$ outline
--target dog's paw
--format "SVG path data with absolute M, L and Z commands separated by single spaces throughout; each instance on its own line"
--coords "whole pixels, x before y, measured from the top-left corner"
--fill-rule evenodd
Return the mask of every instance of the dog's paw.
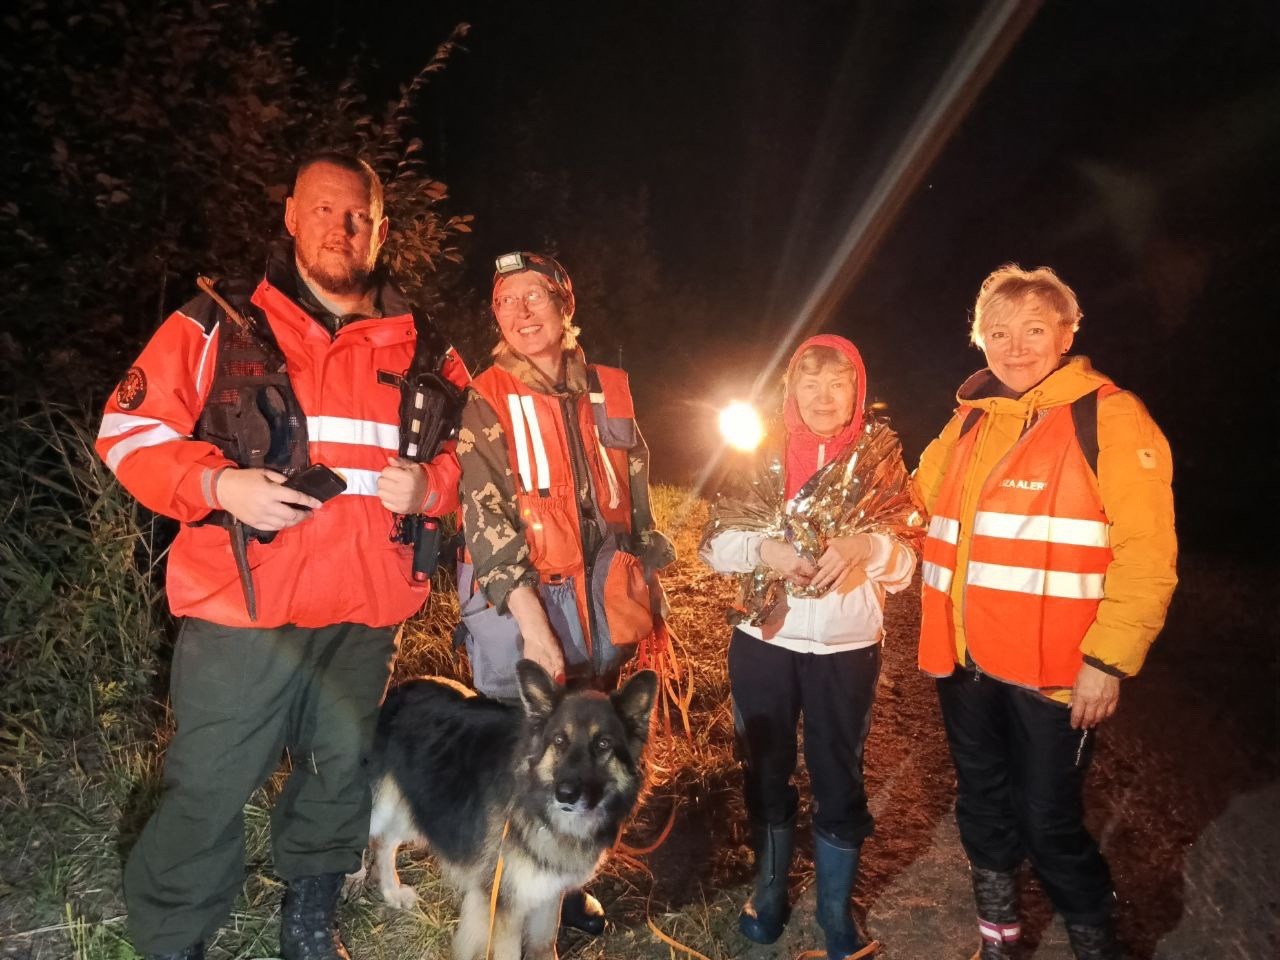
M 419 897 L 415 889 L 411 886 L 401 884 L 393 888 L 382 888 L 382 895 L 385 902 L 390 906 L 396 909 L 406 911 L 413 910 L 417 905 Z

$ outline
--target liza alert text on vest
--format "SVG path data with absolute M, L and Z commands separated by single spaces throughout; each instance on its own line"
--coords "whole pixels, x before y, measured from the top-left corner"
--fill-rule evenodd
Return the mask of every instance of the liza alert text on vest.
M 574 609 L 557 632 L 564 645 L 567 674 L 615 670 L 655 628 L 649 588 L 641 561 L 631 553 L 632 513 L 628 452 L 636 444 L 634 409 L 625 372 L 597 365 L 588 368 L 589 394 L 585 397 L 537 393 L 497 364 L 478 376 L 471 385 L 492 408 L 507 438 L 507 451 L 516 488 L 516 506 L 549 616 L 568 599 Z M 468 617 L 465 625 L 477 646 L 486 645 L 485 625 L 495 611 L 489 610 L 486 617 Z M 483 596 L 473 598 L 479 614 Z
M 1112 559 L 1109 526 L 1101 501 L 1096 474 L 1079 438 L 1071 404 L 1044 411 L 982 483 L 974 517 L 966 569 L 956 571 L 957 549 L 961 532 L 962 481 L 981 432 L 981 416 L 975 416 L 955 445 L 932 515 L 923 548 L 920 668 L 935 676 L 949 676 L 955 667 L 955 613 L 951 594 L 954 576 L 964 576 L 964 632 L 971 659 L 985 673 L 1030 688 L 1071 687 L 1083 661 L 1080 644 L 1095 619 L 1102 599 L 1105 573 Z M 1095 422 L 1094 458 L 1096 454 L 1096 400 L 1118 390 L 1109 384 L 1088 397 Z

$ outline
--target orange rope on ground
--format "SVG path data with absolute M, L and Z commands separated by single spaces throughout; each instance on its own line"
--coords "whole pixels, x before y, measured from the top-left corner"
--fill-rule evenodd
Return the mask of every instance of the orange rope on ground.
M 495 923 L 501 877 L 504 869 L 504 858 L 502 852 L 502 848 L 509 829 L 509 818 L 504 824 L 500 841 L 498 858 L 496 862 L 490 902 L 490 911 L 488 937 L 485 954 L 485 960 L 489 960 L 492 949 L 492 940 Z
M 881 945 L 879 941 L 872 940 L 867 946 L 852 954 L 847 955 L 843 960 L 861 960 L 875 955 L 880 949 Z M 825 960 L 828 953 L 824 950 L 807 950 L 796 956 L 795 960 Z
M 650 845 L 643 847 L 633 847 L 620 840 L 615 844 L 615 851 L 632 857 L 646 855 L 653 852 L 665 842 L 674 826 L 678 805 L 673 799 L 672 807 L 665 826 L 656 840 Z
M 673 706 L 678 713 L 686 737 L 691 743 L 693 738 L 688 713 L 695 687 L 691 673 L 684 666 L 688 654 L 677 653 L 676 644 L 683 648 L 683 644 L 663 619 L 657 618 L 653 633 L 642 641 L 634 662 L 634 669 L 652 669 L 659 675 L 657 714 L 662 717 L 662 732 L 669 737 L 673 732 L 671 714 Z
M 677 949 L 686 954 L 699 960 L 711 960 L 707 956 L 681 943 L 677 940 L 662 932 L 654 922 L 647 914 L 646 918 L 649 928 L 657 939 L 672 948 Z

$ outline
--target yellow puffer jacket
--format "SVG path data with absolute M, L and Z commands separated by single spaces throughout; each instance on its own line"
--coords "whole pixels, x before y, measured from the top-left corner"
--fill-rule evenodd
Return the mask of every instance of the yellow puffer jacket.
M 1171 456 L 1167 440 L 1137 397 L 1123 390 L 1100 398 L 1098 405 L 1098 480 L 1102 505 L 1108 521 L 1113 558 L 1106 571 L 1102 598 L 1095 621 L 1080 645 L 1086 661 L 1116 675 L 1133 676 L 1140 670 L 1148 649 L 1162 627 L 1177 579 Z M 956 663 L 966 663 L 963 591 L 977 500 L 985 480 L 1042 410 L 1068 404 L 1110 382 L 1083 357 L 1074 357 L 1023 396 L 1014 399 L 988 369 L 971 376 L 957 392 L 958 410 L 939 436 L 926 448 L 913 478 L 916 495 L 926 508 L 933 509 L 945 476 L 952 470 L 964 470 L 955 576 L 950 591 L 955 613 Z M 968 464 L 951 464 L 952 453 L 971 407 L 983 411 L 973 457 Z M 1068 702 L 1070 690 L 1052 692 L 1054 699 Z

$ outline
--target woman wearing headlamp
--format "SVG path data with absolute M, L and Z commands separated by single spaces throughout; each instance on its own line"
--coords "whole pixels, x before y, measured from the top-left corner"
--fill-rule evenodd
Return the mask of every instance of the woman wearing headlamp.
M 588 364 L 578 343 L 573 288 L 566 270 L 552 257 L 520 251 L 497 258 L 491 305 L 501 334 L 492 365 L 472 381 L 459 432 L 463 523 L 469 560 L 460 573 L 463 630 L 477 690 L 500 699 L 518 698 L 515 664 L 522 657 L 535 660 L 555 678 L 607 690 L 615 687 L 620 669 L 654 628 L 661 590 L 652 574 L 675 559 L 671 542 L 654 528 L 648 492 L 648 451 L 636 425 L 627 375 L 619 369 Z M 592 933 L 604 929 L 598 902 L 580 897 L 565 899 L 563 921 Z

